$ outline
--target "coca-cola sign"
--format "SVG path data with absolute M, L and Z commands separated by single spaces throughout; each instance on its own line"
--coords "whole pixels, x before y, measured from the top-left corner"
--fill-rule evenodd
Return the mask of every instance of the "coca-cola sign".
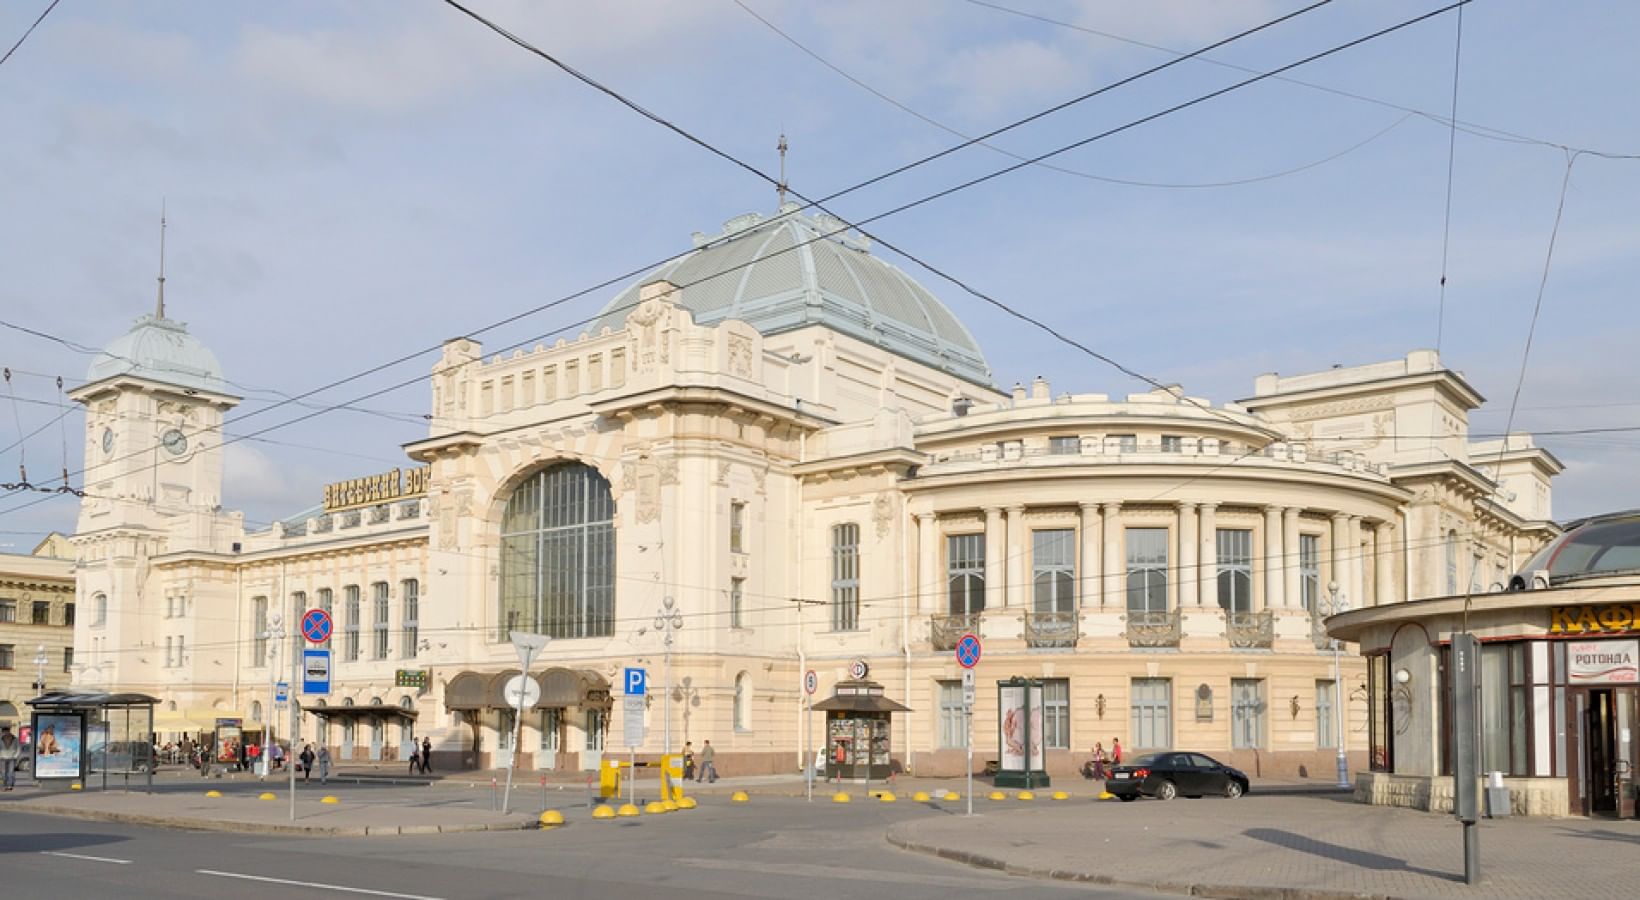
M 1602 640 L 1598 641 L 1575 641 L 1567 643 L 1568 684 L 1634 684 L 1640 681 L 1640 640 Z

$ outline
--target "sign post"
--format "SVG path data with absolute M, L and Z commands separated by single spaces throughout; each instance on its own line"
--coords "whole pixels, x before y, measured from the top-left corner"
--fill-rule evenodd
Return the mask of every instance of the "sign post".
M 805 672 L 803 686 L 805 693 L 804 740 L 806 768 L 806 796 L 808 801 L 812 803 L 815 774 L 815 764 L 812 743 L 812 712 L 813 702 L 812 698 L 818 687 L 818 677 L 816 671 L 811 669 Z
M 956 643 L 955 652 L 957 662 L 963 668 L 965 739 L 967 761 L 966 768 L 966 815 L 973 816 L 973 725 L 972 721 L 975 696 L 974 687 L 974 669 L 982 655 L 982 644 L 978 637 L 970 632 L 963 635 Z
M 508 701 L 512 701 L 516 710 L 512 765 L 508 767 L 506 787 L 503 797 L 502 814 L 510 813 L 510 791 L 520 751 L 524 711 L 527 701 L 531 706 L 541 698 L 539 684 L 529 677 L 530 669 L 535 659 L 550 640 L 549 636 L 518 631 L 508 634 L 521 662 L 521 675 L 514 681 L 521 681 L 516 692 L 509 691 Z M 530 689 L 534 689 L 532 698 Z
M 636 749 L 643 744 L 646 736 L 645 711 L 647 700 L 647 672 L 644 668 L 626 667 L 623 672 L 624 697 L 623 702 L 624 717 L 623 731 L 629 752 L 629 803 L 635 804 L 636 766 Z
M 290 686 L 300 684 L 303 694 L 328 694 L 330 686 L 330 650 L 303 647 L 301 653 L 291 652 Z M 330 638 L 333 624 L 330 614 L 320 607 L 304 610 L 298 628 L 307 642 L 323 643 Z M 296 821 L 296 765 L 300 752 L 295 744 L 300 722 L 299 704 L 292 698 L 290 705 L 290 731 L 291 746 L 286 761 L 289 774 L 289 820 Z
M 1479 743 L 1478 693 L 1481 688 L 1479 670 L 1479 643 L 1472 633 L 1454 633 L 1451 638 L 1452 694 L 1451 700 L 1453 733 L 1454 817 L 1462 823 L 1465 884 L 1474 885 L 1480 881 L 1479 842 L 1478 838 L 1480 758 Z

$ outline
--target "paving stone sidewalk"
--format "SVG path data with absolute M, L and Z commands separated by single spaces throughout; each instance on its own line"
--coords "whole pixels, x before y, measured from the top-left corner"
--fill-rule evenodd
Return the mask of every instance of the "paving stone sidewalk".
M 1342 796 L 1253 794 L 1239 800 L 1208 799 L 1171 801 L 1032 803 L 986 801 L 972 818 L 957 814 L 896 823 L 887 831 L 890 843 L 915 851 L 1028 876 L 1124 885 L 1198 896 L 1246 898 L 1418 898 L 1429 897 L 1542 898 L 1575 895 L 1579 900 L 1630 899 L 1640 894 L 1640 821 L 1510 818 L 1481 822 L 1482 884 L 1464 885 L 1460 826 L 1449 816 L 1357 804 Z

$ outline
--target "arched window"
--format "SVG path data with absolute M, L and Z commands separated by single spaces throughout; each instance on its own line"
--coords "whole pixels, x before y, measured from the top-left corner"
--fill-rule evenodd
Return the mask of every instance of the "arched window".
M 92 624 L 95 627 L 101 627 L 106 625 L 108 609 L 108 603 L 106 594 L 98 593 L 93 597 L 94 609 L 94 618 Z
M 549 467 L 520 484 L 508 501 L 502 517 L 501 577 L 497 640 L 504 640 L 511 630 L 531 631 L 559 638 L 606 637 L 613 634 L 615 553 L 614 538 L 614 505 L 608 481 L 590 467 L 576 462 Z
M 262 721 L 262 705 L 260 701 L 252 701 L 250 713 L 252 720 L 258 722 Z
M 749 729 L 751 690 L 748 673 L 742 672 L 736 678 L 734 685 L 733 720 L 733 728 L 737 731 L 744 731 Z

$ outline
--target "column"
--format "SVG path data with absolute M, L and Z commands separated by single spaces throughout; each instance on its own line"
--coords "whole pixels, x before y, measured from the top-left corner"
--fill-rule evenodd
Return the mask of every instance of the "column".
M 1005 528 L 1000 507 L 987 507 L 985 511 L 985 609 L 999 608 L 1005 604 Z
M 1365 596 L 1365 574 L 1366 556 L 1362 543 L 1362 516 L 1350 516 L 1348 523 L 1348 550 L 1350 563 L 1348 569 L 1350 575 L 1349 588 L 1350 592 L 1349 601 L 1351 608 L 1360 608 L 1371 605 L 1371 600 Z
M 1288 605 L 1283 591 L 1284 581 L 1284 568 L 1282 507 L 1272 505 L 1264 507 L 1264 551 L 1263 561 L 1264 571 L 1264 603 L 1261 609 L 1275 609 L 1284 608 Z
M 1176 608 L 1192 607 L 1198 604 L 1198 587 L 1199 573 L 1196 563 L 1199 540 L 1197 532 L 1197 503 L 1181 501 L 1178 505 L 1178 552 L 1175 572 L 1170 574 L 1170 581 L 1177 585 Z
M 1080 508 L 1080 543 L 1078 563 L 1077 606 L 1099 606 L 1103 599 L 1100 553 L 1102 537 L 1102 522 L 1097 503 L 1081 503 Z
M 1292 506 L 1283 510 L 1283 554 L 1284 606 L 1291 609 L 1302 608 L 1302 597 L 1300 562 L 1300 541 L 1299 524 L 1300 509 Z
M 1025 589 L 1028 579 L 1024 573 L 1031 555 L 1029 543 L 1029 533 L 1024 520 L 1024 506 L 1017 505 L 1007 508 L 1007 561 L 1006 568 L 1007 578 L 1004 602 L 1006 606 L 1018 609 L 1028 607 Z
M 1323 611 L 1335 612 L 1330 605 L 1334 600 L 1328 593 L 1327 584 L 1336 583 L 1340 591 L 1345 592 L 1349 590 L 1347 563 L 1347 548 L 1348 516 L 1343 513 L 1334 513 L 1330 525 L 1328 569 L 1322 584 L 1322 595 L 1326 602 L 1322 604 Z M 1353 596 L 1348 596 L 1348 601 L 1353 604 L 1357 599 Z
M 1375 530 L 1376 597 L 1375 602 L 1379 605 L 1386 605 L 1396 601 L 1396 591 L 1394 571 L 1394 557 L 1396 541 L 1396 526 L 1392 521 L 1379 522 Z
M 1104 543 L 1102 575 L 1103 579 L 1102 587 L 1103 605 L 1113 608 L 1125 608 L 1123 593 L 1126 571 L 1125 559 L 1122 554 L 1122 525 L 1120 518 L 1121 502 L 1107 502 L 1100 505 Z
M 917 515 L 919 564 L 918 569 L 918 593 L 917 612 L 922 613 L 933 613 L 943 611 L 940 600 L 943 581 L 939 568 L 937 516 L 931 513 Z
M 1198 582 L 1200 586 L 1196 604 L 1204 606 L 1217 604 L 1216 524 L 1216 503 L 1202 503 L 1200 509 L 1199 564 L 1200 568 Z

